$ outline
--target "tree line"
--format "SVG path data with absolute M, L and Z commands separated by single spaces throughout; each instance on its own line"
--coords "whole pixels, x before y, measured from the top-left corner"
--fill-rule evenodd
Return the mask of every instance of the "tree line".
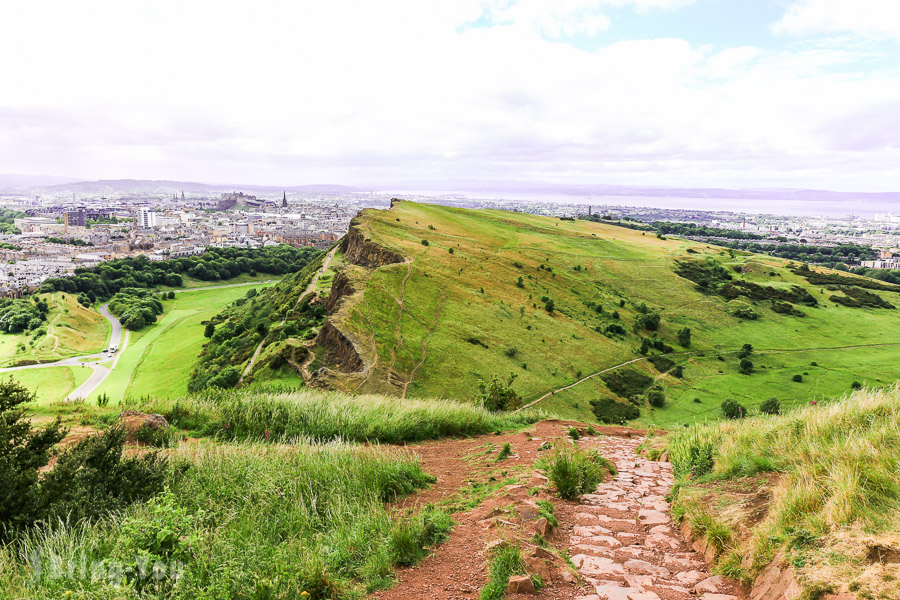
M 85 295 L 93 302 L 109 299 L 120 291 L 127 289 L 151 288 L 159 286 L 182 287 L 185 276 L 204 281 L 216 281 L 230 279 L 243 274 L 254 275 L 260 273 L 280 275 L 299 271 L 321 251 L 308 247 L 297 248 L 283 244 L 261 248 L 211 248 L 200 255 L 163 261 L 151 261 L 144 255 L 108 261 L 93 267 L 76 269 L 74 276 L 46 279 L 38 290 L 42 293 L 58 291 Z

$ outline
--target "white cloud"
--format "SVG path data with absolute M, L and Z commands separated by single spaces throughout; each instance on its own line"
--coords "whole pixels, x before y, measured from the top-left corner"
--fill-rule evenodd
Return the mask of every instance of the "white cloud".
M 788 8 L 785 15 L 771 27 L 776 34 L 799 36 L 821 34 L 852 33 L 876 39 L 889 38 L 900 38 L 900 3 L 896 0 L 797 0 Z
M 857 50 L 824 46 L 776 52 L 751 47 L 712 49 L 678 39 L 632 40 L 585 52 L 517 21 L 493 27 L 464 27 L 482 15 L 483 3 L 400 0 L 378 3 L 344 1 L 292 3 L 260 0 L 252 6 L 218 1 L 60 2 L 6 3 L 0 6 L 0 162 L 5 172 L 56 173 L 86 177 L 148 177 L 252 183 L 330 182 L 352 184 L 503 179 L 702 185 L 824 185 L 876 189 L 896 185 L 894 170 L 900 154 L 895 136 L 877 135 L 878 112 L 900 103 L 900 81 L 892 75 L 854 73 L 848 64 Z M 646 9 L 675 7 L 661 0 L 632 6 Z M 846 145 L 838 131 L 858 131 Z

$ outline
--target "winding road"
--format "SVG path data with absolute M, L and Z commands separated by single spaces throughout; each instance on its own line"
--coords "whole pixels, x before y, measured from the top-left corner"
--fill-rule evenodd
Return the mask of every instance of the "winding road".
M 69 366 L 82 366 L 91 368 L 93 372 L 85 382 L 68 395 L 67 400 L 69 401 L 85 399 L 99 387 L 115 367 L 128 341 L 128 332 L 124 331 L 118 319 L 108 311 L 108 302 L 100 307 L 99 312 L 109 322 L 111 330 L 107 348 L 115 346 L 119 351 L 113 355 L 103 352 L 67 358 L 59 361 L 0 369 L 0 373 L 12 372 L 29 369 L 36 369 Z M 112 363 L 109 367 L 93 362 L 86 362 L 97 359 L 107 359 L 113 357 Z
M 69 366 L 74 367 L 82 366 L 92 369 L 92 374 L 79 386 L 67 396 L 66 401 L 83 400 L 90 396 L 106 379 L 116 366 L 127 345 L 129 338 L 129 332 L 123 328 L 120 322 L 108 309 L 108 302 L 99 307 L 99 313 L 110 323 L 110 336 L 104 350 L 113 347 L 118 347 L 117 353 L 111 355 L 106 351 L 67 358 L 59 361 L 5 368 L 0 368 L 0 373 L 14 372 L 29 369 L 38 369 Z M 276 280 L 268 280 L 209 286 L 172 290 L 177 293 L 255 285 L 271 283 Z M 108 361 L 112 357 L 112 362 L 107 366 L 99 363 Z M 159 294 L 167 294 L 167 291 Z

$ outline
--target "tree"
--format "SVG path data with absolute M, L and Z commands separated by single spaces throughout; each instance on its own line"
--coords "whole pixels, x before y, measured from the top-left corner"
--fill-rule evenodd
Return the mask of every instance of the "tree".
M 753 352 L 753 347 L 750 343 L 745 343 L 741 348 L 738 354 L 738 357 L 743 359 L 749 357 Z
M 215 332 L 215 325 L 212 323 L 207 323 L 204 330 L 204 337 L 208 338 L 212 338 Z
M 803 377 L 801 374 L 797 374 L 792 377 L 792 381 L 794 382 L 798 382 L 798 383 L 803 381 Z
M 742 374 L 749 375 L 753 372 L 754 368 L 753 362 L 746 358 L 743 358 L 740 362 L 739 368 L 739 372 Z
M 684 374 L 684 368 L 682 365 L 678 365 L 673 369 L 672 373 L 675 377 L 679 378 L 683 378 Z
M 67 434 L 59 419 L 41 429 L 32 429 L 30 420 L 25 417 L 25 411 L 18 407 L 35 399 L 35 395 L 13 379 L 0 381 L 0 456 L 0 509 L 0 523 L 6 524 L 13 530 L 29 525 L 38 517 L 39 503 L 37 497 L 39 470 L 49 462 L 51 449 Z M 0 529 L 0 538 L 13 532 Z
M 500 411 L 513 410 L 517 408 L 521 405 L 521 398 L 511 386 L 517 377 L 517 374 L 511 372 L 505 381 L 495 375 L 487 383 L 483 379 L 479 381 L 479 389 L 480 393 L 478 399 L 479 403 L 486 409 L 493 412 Z
M 691 344 L 691 332 L 690 328 L 683 328 L 677 332 L 678 344 L 684 347 L 689 347 Z
M 522 277 L 520 276 L 519 276 L 516 283 L 516 286 L 520 288 L 524 288 L 524 282 Z
M 552 315 L 555 309 L 554 301 L 552 299 L 548 299 L 545 303 L 544 307 L 546 311 L 547 312 Z
M 169 291 L 167 297 L 170 300 L 174 300 L 175 298 L 175 292 L 173 291 Z

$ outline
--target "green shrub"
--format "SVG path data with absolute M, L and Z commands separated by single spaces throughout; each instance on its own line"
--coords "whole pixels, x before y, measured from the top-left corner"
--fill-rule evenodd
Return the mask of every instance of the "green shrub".
M 615 466 L 609 461 L 594 451 L 587 451 L 574 446 L 567 446 L 557 445 L 551 454 L 542 458 L 539 462 L 539 467 L 544 470 L 561 498 L 571 500 L 582 494 L 594 491 L 597 485 L 602 482 L 606 473 L 615 473 Z
M 728 419 L 739 419 L 747 416 L 747 410 L 739 403 L 732 399 L 727 399 L 722 403 L 721 408 L 724 416 Z
M 0 492 L 0 524 L 6 525 L 0 531 L 0 543 L 5 536 L 13 535 L 19 529 L 29 526 L 42 515 L 40 509 L 38 478 L 39 469 L 46 466 L 50 458 L 50 451 L 66 434 L 59 420 L 41 429 L 32 429 L 30 421 L 20 406 L 35 399 L 35 395 L 10 377 L 0 382 L 0 478 L 2 485 Z
M 570 428 L 569 427 L 568 433 L 569 437 L 574 441 L 576 441 L 580 439 L 580 433 L 578 429 L 574 427 Z
M 792 381 L 795 382 L 802 382 L 803 380 L 803 376 L 800 374 L 796 374 L 792 377 Z
M 665 405 L 665 393 L 662 389 L 658 388 L 652 388 L 647 394 L 647 400 L 652 407 L 659 408 L 663 408 Z
M 593 413 L 600 422 L 608 424 L 623 424 L 629 420 L 640 418 L 640 409 L 634 405 L 608 398 L 602 398 L 590 401 Z
M 105 392 L 99 395 L 97 399 L 97 403 L 98 407 L 104 408 L 104 407 L 108 406 L 110 399 L 109 395 Z
M 754 366 L 753 362 L 746 358 L 742 358 L 740 362 L 738 370 L 741 374 L 748 375 L 752 374 L 754 370 Z
M 862 384 L 861 383 L 857 381 L 853 381 L 851 384 L 851 389 L 856 390 L 858 390 L 862 388 Z
M 497 376 L 493 376 L 489 382 L 482 380 L 479 381 L 479 388 L 480 394 L 478 399 L 481 406 L 492 412 L 515 410 L 521 405 L 521 398 L 513 388 L 512 385 L 517 377 L 516 373 L 510 373 L 505 382 Z
M 84 438 L 61 454 L 55 467 L 43 477 L 40 487 L 40 505 L 45 508 L 45 518 L 55 522 L 60 519 L 76 522 L 83 519 L 90 520 L 127 506 L 135 502 L 147 499 L 161 491 L 170 474 L 170 470 L 167 459 L 154 452 L 128 457 L 123 456 L 126 433 L 122 427 L 113 426 L 101 434 Z
M 760 412 L 764 414 L 772 415 L 776 415 L 780 414 L 781 410 L 780 402 L 778 399 L 773 397 L 774 398 L 769 398 L 762 402 L 760 406 Z

